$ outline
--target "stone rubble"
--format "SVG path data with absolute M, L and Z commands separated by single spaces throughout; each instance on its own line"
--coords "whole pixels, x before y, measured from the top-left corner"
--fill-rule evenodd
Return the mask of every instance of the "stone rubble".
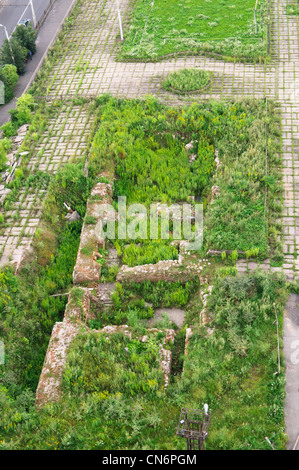
M 109 218 L 111 218 L 109 212 L 103 210 L 104 205 L 112 203 L 112 188 L 111 184 L 102 183 L 98 183 L 93 189 L 89 200 L 87 204 L 87 209 L 82 229 L 78 254 L 75 267 L 73 273 L 73 281 L 75 285 L 91 282 L 98 282 L 101 274 L 101 266 L 97 261 L 96 253 L 98 253 L 100 247 L 105 249 L 105 239 L 99 237 L 98 224 L 107 219 L 107 213 Z M 95 222 L 91 224 L 85 221 L 88 221 L 88 217 L 94 218 Z

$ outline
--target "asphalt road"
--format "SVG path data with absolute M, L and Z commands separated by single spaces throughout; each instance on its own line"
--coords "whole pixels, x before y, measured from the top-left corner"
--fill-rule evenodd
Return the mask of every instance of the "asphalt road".
M 16 87 L 15 92 L 16 97 L 5 105 L 0 106 L 0 127 L 10 119 L 9 111 L 14 108 L 15 108 L 17 99 L 30 87 L 38 72 L 49 49 L 55 40 L 60 31 L 63 24 L 70 13 L 76 1 L 77 0 L 56 0 L 49 12 L 44 22 L 40 27 L 37 42 L 37 51 L 32 60 L 26 64 L 26 73 L 22 76 L 20 76 L 19 81 Z M 43 0 L 43 9 L 48 5 L 48 0 Z
M 6 27 L 9 36 L 11 35 L 20 20 L 25 19 L 29 19 L 33 22 L 33 17 L 32 10 L 30 5 L 29 0 L 0 0 L 0 23 Z M 50 3 L 50 0 L 33 0 L 33 5 L 35 12 L 37 22 L 41 19 L 45 11 L 48 7 Z M 5 28 L 0 26 L 0 48 L 6 36 Z

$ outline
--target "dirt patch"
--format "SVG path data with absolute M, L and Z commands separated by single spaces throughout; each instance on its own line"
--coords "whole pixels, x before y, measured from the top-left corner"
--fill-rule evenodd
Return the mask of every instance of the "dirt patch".
M 167 315 L 170 321 L 171 321 L 179 327 L 177 328 L 182 328 L 183 324 L 184 324 L 185 314 L 186 312 L 178 308 L 160 308 L 162 309 L 157 309 L 154 313 L 154 317 L 149 320 L 147 324 L 147 326 L 151 327 L 155 325 L 159 321 L 163 320 L 163 314 Z

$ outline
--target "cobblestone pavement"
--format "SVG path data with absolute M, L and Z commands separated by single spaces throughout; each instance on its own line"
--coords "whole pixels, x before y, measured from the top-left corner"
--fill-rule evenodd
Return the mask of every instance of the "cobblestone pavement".
M 298 157 L 299 147 L 299 81 L 298 72 L 299 60 L 298 37 L 298 18 L 286 14 L 286 8 L 288 0 L 278 2 L 273 2 L 274 28 L 274 46 L 277 53 L 276 61 L 275 98 L 280 105 L 282 138 L 282 163 L 283 177 L 284 207 L 282 220 L 284 261 L 282 267 L 270 267 L 270 260 L 266 260 L 261 266 L 272 271 L 283 271 L 289 280 L 299 280 L 299 259 L 297 259 L 297 247 L 299 243 L 299 161 Z M 240 272 L 254 269 L 258 264 L 241 260 L 236 264 Z
M 69 104 L 64 105 L 60 110 L 57 116 L 51 119 L 46 130 L 40 140 L 32 150 L 29 166 L 32 174 L 40 172 L 55 174 L 62 164 L 85 158 L 87 143 L 89 137 L 92 120 L 85 105 L 77 106 Z M 42 179 L 40 184 L 28 184 L 19 191 L 17 200 L 11 203 L 9 209 L 5 211 L 5 228 L 0 237 L 0 266 L 9 262 L 15 265 L 17 269 L 31 246 L 34 234 L 39 224 L 43 200 L 46 194 L 45 183 Z
M 171 71 L 192 67 L 201 67 L 214 73 L 212 83 L 206 94 L 201 94 L 199 98 L 194 95 L 189 100 L 210 98 L 233 97 L 237 96 L 275 97 L 276 65 L 272 64 L 268 66 L 225 62 L 204 57 L 186 57 L 167 60 L 163 60 L 158 63 L 124 62 L 116 62 L 117 44 L 115 39 L 119 33 L 119 24 L 114 2 L 110 0 L 100 4 L 98 2 L 89 0 L 88 5 L 77 20 L 75 27 L 68 37 L 68 44 L 63 58 L 53 69 L 53 78 L 48 92 L 53 96 L 61 96 L 78 94 L 96 96 L 103 93 L 110 93 L 116 96 L 127 98 L 143 97 L 148 94 L 156 95 L 162 100 L 172 104 L 183 102 L 161 88 L 162 79 Z M 124 18 L 131 2 L 127 0 L 120 0 L 120 8 Z M 98 13 L 102 9 L 100 20 Z

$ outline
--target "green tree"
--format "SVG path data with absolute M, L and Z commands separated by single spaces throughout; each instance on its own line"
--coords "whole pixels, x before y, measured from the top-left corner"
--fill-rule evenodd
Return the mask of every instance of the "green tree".
M 16 39 L 17 42 L 24 48 L 28 51 L 31 51 L 33 55 L 34 54 L 36 53 L 36 44 L 37 32 L 32 28 L 31 23 L 27 28 L 23 25 L 21 25 L 17 26 L 17 27 L 12 35 L 12 38 Z
M 2 47 L 0 51 L 0 64 L 4 65 L 8 64 L 15 65 L 17 69 L 17 73 L 22 76 L 25 72 L 25 59 L 28 53 L 26 49 L 20 45 L 16 38 L 11 38 L 8 42 L 7 38 L 3 43 Z
M 11 64 L 7 64 L 0 68 L 0 80 L 4 83 L 5 91 L 5 103 L 8 103 L 14 96 L 14 90 L 16 85 L 17 85 L 19 77 L 18 75 L 16 66 Z

